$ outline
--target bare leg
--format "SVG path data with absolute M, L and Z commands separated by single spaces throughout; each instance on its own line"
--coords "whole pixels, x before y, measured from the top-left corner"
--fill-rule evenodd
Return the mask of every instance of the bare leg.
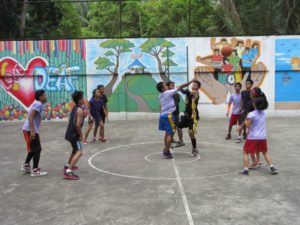
M 273 163 L 271 158 L 268 152 L 264 152 L 263 154 L 265 159 L 269 166 L 271 166 Z
M 232 138 L 231 137 L 232 126 L 229 126 L 228 129 L 228 133 L 226 138 L 227 140 Z
M 93 123 L 95 122 L 90 122 L 88 125 L 88 127 L 86 131 L 84 136 L 84 140 L 86 141 L 89 134 L 93 126 Z
M 248 155 L 244 150 L 243 154 L 243 158 L 244 168 L 249 168 L 249 156 Z
M 70 168 L 74 168 L 76 165 L 76 164 L 82 155 L 82 152 L 81 151 L 77 151 L 73 156 L 69 164 L 70 164 Z
M 97 124 L 95 124 L 93 135 L 94 138 L 96 138 L 97 133 L 99 125 Z
M 177 127 L 178 137 L 180 142 L 183 143 L 183 133 L 182 129 L 178 128 Z
M 260 161 L 260 153 L 258 151 L 256 154 L 256 160 L 259 161 Z
M 68 162 L 69 166 L 75 154 L 73 153 L 72 152 L 69 158 Z
M 165 139 L 165 151 L 168 151 L 166 152 L 170 151 L 170 149 L 172 141 L 173 135 L 170 135 L 166 134 Z
M 103 139 L 105 134 L 105 129 L 103 121 L 101 120 L 99 125 L 100 129 L 99 137 Z

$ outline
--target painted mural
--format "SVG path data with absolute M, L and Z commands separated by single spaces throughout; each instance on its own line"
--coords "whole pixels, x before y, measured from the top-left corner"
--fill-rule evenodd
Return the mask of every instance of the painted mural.
M 282 39 L 277 39 L 275 46 L 276 51 L 275 56 L 275 66 L 276 70 L 275 79 L 275 109 L 286 109 L 290 110 L 295 109 L 300 109 L 300 55 L 300 39 L 289 38 L 289 39 L 284 38 Z
M 42 115 L 43 119 L 58 119 L 66 118 L 70 112 L 74 103 L 71 101 L 71 93 L 75 90 L 82 90 L 86 93 L 86 78 L 85 73 L 86 69 L 85 62 L 85 42 L 82 40 L 55 40 L 47 41 L 8 41 L 0 42 L 0 120 L 12 120 L 17 119 L 21 120 L 27 118 L 27 111 L 33 102 L 35 90 L 42 89 L 46 90 L 48 98 L 48 102 Z
M 234 82 L 240 82 L 244 85 L 247 79 L 252 79 L 254 82 L 254 86 L 259 87 L 262 85 L 267 73 L 267 69 L 264 62 L 260 61 L 261 51 L 261 43 L 259 40 L 247 38 L 248 39 L 240 38 L 210 38 L 210 43 L 207 43 L 210 48 L 209 53 L 205 52 L 197 52 L 196 61 L 200 64 L 194 69 L 195 76 L 202 82 L 202 91 L 211 101 L 211 103 L 216 105 L 225 103 L 228 98 L 234 91 Z
M 185 82 L 187 78 L 187 42 L 183 39 L 149 38 L 151 39 L 120 39 L 98 40 L 89 40 L 87 43 L 87 73 L 90 74 L 88 81 L 89 96 L 91 96 L 91 91 L 99 84 L 105 85 L 106 89 L 106 93 L 109 98 L 109 111 L 116 112 L 124 111 L 129 112 L 159 112 L 159 94 L 156 89 L 157 82 L 171 80 L 178 84 Z
M 300 36 L 284 36 L 276 37 L 177 38 L 152 38 L 118 39 L 68 40 L 7 41 L 0 41 L 0 121 L 11 120 L 22 120 L 27 118 L 27 111 L 34 100 L 34 91 L 38 89 L 45 89 L 48 96 L 48 102 L 42 116 L 44 120 L 67 118 L 74 104 L 71 100 L 71 93 L 75 90 L 82 90 L 89 100 L 94 88 L 100 84 L 105 85 L 109 103 L 109 112 L 159 112 L 159 94 L 156 88 L 157 82 L 171 80 L 178 85 L 196 76 L 202 84 L 199 106 L 200 111 L 213 115 L 223 115 L 227 99 L 233 91 L 233 84 L 238 81 L 244 84 L 247 79 L 254 79 L 254 85 L 263 88 L 271 104 L 269 110 L 300 110 Z M 183 110 L 183 101 L 181 101 L 181 110 Z

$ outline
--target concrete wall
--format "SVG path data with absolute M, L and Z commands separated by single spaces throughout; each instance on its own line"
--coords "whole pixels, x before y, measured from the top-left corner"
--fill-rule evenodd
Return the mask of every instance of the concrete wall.
M 94 88 L 99 84 L 105 85 L 112 119 L 139 119 L 156 118 L 159 110 L 158 93 L 155 86 L 158 81 L 170 79 L 180 84 L 195 76 L 202 82 L 201 97 L 198 108 L 202 117 L 224 117 L 226 110 L 226 102 L 233 91 L 233 82 L 240 82 L 244 84 L 249 75 L 254 81 L 254 85 L 263 89 L 269 100 L 270 106 L 266 113 L 271 116 L 295 116 L 300 114 L 300 36 L 260 36 L 256 37 L 192 38 L 114 39 L 29 41 L 0 41 L 0 120 L 21 120 L 27 117 L 27 111 L 34 100 L 34 90 L 45 88 L 50 99 L 43 115 L 43 119 L 62 119 L 67 118 L 73 105 L 70 94 L 75 90 L 83 90 L 89 99 Z M 181 109 L 185 107 L 182 98 Z

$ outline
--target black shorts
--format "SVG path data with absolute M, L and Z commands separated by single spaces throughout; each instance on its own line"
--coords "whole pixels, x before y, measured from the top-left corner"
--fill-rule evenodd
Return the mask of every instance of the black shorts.
M 100 122 L 102 119 L 101 117 L 97 118 L 90 116 L 88 118 L 88 124 L 93 124 L 95 121 L 95 125 L 98 126 L 99 126 Z
M 76 139 L 69 141 L 71 145 L 73 150 L 72 151 L 73 155 L 74 154 L 78 151 L 82 151 L 82 145 L 80 140 L 79 139 Z
M 182 115 L 181 117 L 180 115 L 180 120 L 177 126 L 178 128 L 183 129 L 181 128 L 186 128 L 193 129 L 194 124 L 194 120 L 190 117 L 186 115 Z
M 23 131 L 24 138 L 26 143 L 26 147 L 28 152 L 38 152 L 42 150 L 41 144 L 40 141 L 39 134 L 37 133 L 36 132 L 35 137 L 32 141 L 30 138 L 30 131 Z

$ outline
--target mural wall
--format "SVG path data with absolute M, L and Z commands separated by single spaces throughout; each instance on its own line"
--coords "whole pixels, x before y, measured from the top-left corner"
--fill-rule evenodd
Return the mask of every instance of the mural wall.
M 285 36 L 283 37 L 248 37 L 206 38 L 163 38 L 68 40 L 18 41 L 0 41 L 0 120 L 21 120 L 27 118 L 27 111 L 34 100 L 34 91 L 38 89 L 45 89 L 48 96 L 48 104 L 43 114 L 43 119 L 60 119 L 68 117 L 72 107 L 71 94 L 74 90 L 83 90 L 87 99 L 91 98 L 92 91 L 97 85 L 101 84 L 105 86 L 111 112 L 159 112 L 159 94 L 156 90 L 156 82 L 171 80 L 178 85 L 196 76 L 202 83 L 199 111 L 207 115 L 220 116 L 224 114 L 227 100 L 233 91 L 233 83 L 238 82 L 245 83 L 246 79 L 250 78 L 254 80 L 254 85 L 262 88 L 266 93 L 270 103 L 270 110 L 300 110 L 300 36 Z M 183 111 L 183 100 L 180 107 Z
M 0 82 L 1 86 L 0 91 L 0 120 L 4 120 L 23 119 L 27 118 L 27 111 L 34 100 L 34 91 L 38 89 L 42 89 L 46 90 L 48 97 L 48 104 L 43 114 L 43 119 L 58 119 L 66 118 L 70 112 L 73 105 L 71 98 L 71 94 L 74 90 L 79 89 L 86 92 L 86 76 L 85 44 L 84 40 L 55 40 L 50 41 L 10 41 L 0 42 Z
M 275 80 L 276 89 L 275 100 L 275 109 L 300 109 L 300 47 L 300 39 L 292 38 L 280 38 L 276 40 L 275 51 L 275 65 L 276 69 Z

